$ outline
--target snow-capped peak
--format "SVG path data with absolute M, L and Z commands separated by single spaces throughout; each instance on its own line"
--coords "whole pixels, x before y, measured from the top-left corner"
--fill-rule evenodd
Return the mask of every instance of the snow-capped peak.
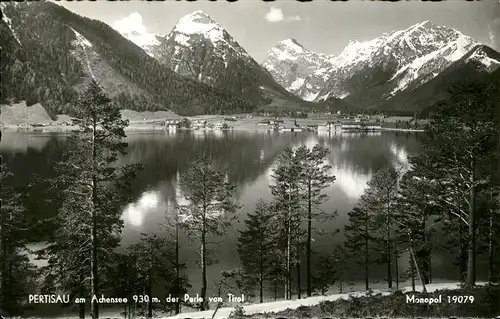
M 355 78 L 359 81 L 371 82 L 368 76 L 361 77 L 362 73 L 371 70 L 385 76 L 392 75 L 382 84 L 376 84 L 384 87 L 384 98 L 411 87 L 415 87 L 424 83 L 434 77 L 447 67 L 467 54 L 477 43 L 471 38 L 452 28 L 437 25 L 428 20 L 408 26 L 404 29 L 389 32 L 369 41 L 350 40 L 338 56 L 330 56 L 317 54 L 294 44 L 290 39 L 281 42 L 269 51 L 268 58 L 264 65 L 273 75 L 277 81 L 292 92 L 305 99 L 318 101 L 330 96 L 340 98 L 360 92 L 346 84 Z M 496 66 L 494 59 L 484 57 L 478 53 L 477 58 L 481 57 L 482 64 Z
M 304 51 L 304 47 L 300 44 L 294 38 L 290 38 L 279 42 L 278 45 L 282 45 L 285 46 L 290 49 L 298 52 L 302 52 Z
M 492 72 L 499 68 L 500 66 L 500 59 L 496 59 L 491 57 L 485 50 L 483 46 L 478 46 L 474 51 L 467 59 L 466 61 L 468 62 L 472 60 L 478 62 L 484 66 L 488 72 Z
M 220 41 L 224 39 L 224 28 L 217 23 L 209 17 L 206 13 L 201 10 L 197 10 L 181 18 L 175 26 L 172 31 L 180 33 L 187 35 L 199 34 L 204 36 L 205 38 L 209 38 L 212 42 L 216 42 Z
M 354 41 L 349 41 L 348 45 L 344 49 L 339 55 L 331 59 L 332 64 L 337 66 L 346 65 L 350 65 L 365 61 L 370 58 L 374 51 L 380 48 L 384 41 L 384 37 L 380 37 L 373 40 L 364 42 Z

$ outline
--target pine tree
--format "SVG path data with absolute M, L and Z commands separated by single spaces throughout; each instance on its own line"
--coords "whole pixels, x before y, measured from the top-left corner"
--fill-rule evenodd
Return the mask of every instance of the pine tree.
M 428 141 L 423 147 L 423 156 L 428 157 L 428 161 L 419 163 L 422 171 L 426 171 L 432 178 L 438 181 L 440 188 L 438 196 L 443 216 L 458 232 L 459 246 L 464 239 L 465 244 L 462 250 L 467 253 L 461 255 L 466 257 L 466 270 L 465 283 L 467 287 L 475 286 L 477 245 L 478 207 L 478 195 L 488 189 L 491 183 L 493 175 L 491 164 L 496 155 L 495 150 L 498 144 L 498 119 L 495 115 L 497 105 L 491 97 L 494 89 L 474 82 L 466 81 L 454 86 L 450 92 L 450 99 L 439 104 L 426 130 Z
M 115 256 L 114 249 L 119 245 L 122 226 L 121 210 L 129 196 L 130 184 L 139 168 L 138 164 L 118 166 L 115 162 L 125 153 L 126 143 L 121 141 L 125 136 L 124 129 L 128 123 L 121 118 L 118 106 L 110 102 L 96 81 L 92 80 L 87 89 L 80 98 L 77 109 L 77 123 L 82 130 L 74 133 L 68 140 L 68 146 L 64 154 L 64 160 L 55 166 L 60 176 L 53 182 L 63 195 L 63 204 L 57 216 L 58 230 L 48 249 L 49 257 L 46 273 L 47 282 L 67 291 L 74 295 L 86 296 L 90 293 L 91 303 L 91 314 L 94 319 L 99 318 L 99 309 L 94 297 L 99 298 L 101 283 L 100 273 L 104 272 Z M 80 317 L 84 316 L 83 306 L 80 310 Z
M 181 206 L 181 214 L 187 229 L 190 234 L 200 241 L 200 265 L 202 269 L 202 284 L 200 297 L 204 299 L 200 306 L 201 311 L 208 309 L 208 301 L 206 297 L 207 289 L 207 281 L 206 270 L 210 261 L 208 257 L 208 235 L 223 235 L 225 230 L 235 218 L 234 214 L 239 207 L 234 197 L 234 185 L 228 181 L 224 170 L 217 167 L 213 164 L 213 156 L 206 154 L 202 154 L 199 158 L 192 162 L 188 171 L 180 176 L 180 184 L 188 204 Z
M 327 215 L 318 207 L 329 198 L 323 191 L 335 181 L 335 176 L 330 175 L 331 166 L 325 163 L 330 150 L 317 144 L 310 150 L 305 145 L 296 150 L 296 155 L 301 162 L 301 179 L 300 183 L 302 188 L 307 214 L 306 218 L 307 222 L 306 257 L 306 268 L 307 296 L 311 296 L 312 292 L 311 281 L 311 276 L 312 272 L 311 263 L 312 248 L 311 244 L 312 240 L 313 221 L 318 222 L 324 222 L 325 219 L 334 217 L 336 215 Z
M 174 255 L 172 261 L 175 272 L 175 278 L 167 285 L 167 289 L 172 296 L 177 298 L 177 302 L 175 302 L 175 314 L 179 314 L 181 311 L 181 306 L 183 302 L 183 296 L 191 286 L 185 273 L 186 266 L 184 262 L 181 261 L 180 250 L 181 245 L 180 234 L 181 229 L 186 226 L 183 222 L 180 213 L 180 208 L 175 198 L 173 206 L 174 214 L 173 218 L 170 216 L 166 216 L 164 226 L 167 233 L 166 236 L 173 245 L 174 247 Z
M 337 274 L 336 270 L 333 266 L 334 264 L 333 255 L 320 255 L 318 263 L 318 270 L 313 274 L 312 279 L 313 279 L 312 283 L 312 287 L 313 291 L 318 290 L 324 296 L 328 291 L 330 287 L 336 282 L 336 278 Z
M 376 229 L 373 216 L 370 210 L 358 204 L 352 211 L 348 213 L 349 219 L 349 223 L 345 227 L 345 239 L 346 237 L 345 245 L 357 262 L 364 266 L 364 273 L 365 289 L 369 291 L 369 267 L 371 263 L 370 255 L 371 255 L 375 239 L 372 234 Z M 360 203 L 363 203 L 363 197 L 361 197 Z
M 425 284 L 431 283 L 431 254 L 432 250 L 431 237 L 433 233 L 429 219 L 434 212 L 434 205 L 435 201 L 432 197 L 432 183 L 424 178 L 419 176 L 418 170 L 412 170 L 405 173 L 401 180 L 398 201 L 398 217 L 399 223 L 398 232 L 399 241 L 408 248 L 410 235 L 412 239 L 412 247 L 421 273 Z M 414 280 L 415 274 L 413 271 L 412 276 L 412 280 Z M 410 261 L 412 266 L 414 261 Z
M 0 197 L 1 201 L 0 220 L 0 309 L 11 315 L 21 314 L 21 303 L 28 292 L 27 279 L 34 275 L 29 259 L 22 253 L 26 248 L 26 238 L 23 233 L 29 229 L 28 221 L 24 214 L 24 209 L 22 205 L 21 190 L 10 187 L 6 184 L 13 175 L 8 169 L 4 162 L 0 166 L 0 180 L 1 186 Z
M 276 241 L 279 249 L 276 253 L 280 256 L 282 261 L 285 275 L 285 299 L 291 299 L 291 276 L 292 267 L 297 258 L 295 249 L 302 232 L 301 228 L 301 224 L 303 217 L 303 212 L 301 208 L 301 196 L 300 187 L 301 165 L 292 148 L 286 148 L 279 156 L 277 162 L 277 166 L 273 173 L 274 185 L 270 186 L 274 201 L 272 205 L 276 220 L 278 233 Z
M 132 254 L 126 252 L 124 253 L 117 253 L 113 261 L 113 268 L 107 276 L 108 285 L 113 288 L 111 290 L 113 296 L 121 298 L 127 298 L 128 303 L 124 305 L 124 311 L 123 313 L 124 317 L 129 319 L 134 316 L 135 307 L 132 306 L 137 305 L 133 299 L 133 295 L 137 294 L 142 288 L 142 282 L 138 281 L 139 276 L 135 258 Z
M 342 293 L 344 292 L 344 286 L 346 266 L 347 252 L 343 245 L 339 244 L 335 246 L 335 247 L 332 253 L 333 268 L 335 269 L 335 279 L 339 284 L 339 292 Z
M 387 276 L 388 288 L 392 288 L 392 283 L 393 279 L 392 272 L 393 246 L 395 238 L 395 229 L 397 222 L 395 219 L 395 204 L 397 196 L 397 189 L 398 173 L 394 167 L 390 166 L 382 169 L 376 173 L 368 183 L 368 187 L 361 199 L 363 209 L 369 210 L 374 217 L 373 221 L 377 225 L 379 230 L 374 234 L 375 242 L 381 244 L 376 246 L 383 254 L 381 261 L 387 265 Z
M 259 302 L 263 302 L 264 283 L 269 277 L 271 270 L 271 254 L 273 247 L 273 239 L 274 230 L 272 222 L 272 216 L 269 208 L 267 204 L 259 199 L 254 213 L 249 213 L 248 217 L 245 221 L 246 229 L 240 232 L 238 240 L 238 250 L 241 262 L 243 266 L 244 273 L 251 278 L 255 282 L 259 289 Z
M 153 301 L 152 296 L 154 296 L 153 289 L 153 284 L 158 281 L 172 282 L 176 277 L 175 270 L 175 266 L 172 262 L 174 259 L 174 250 L 171 244 L 167 242 L 165 238 L 151 234 L 142 234 L 139 242 L 128 247 L 129 255 L 135 262 L 134 266 L 138 273 L 137 282 L 143 283 L 140 291 L 142 296 L 148 296 L 148 300 L 138 301 L 147 303 L 147 318 L 152 318 L 153 312 Z

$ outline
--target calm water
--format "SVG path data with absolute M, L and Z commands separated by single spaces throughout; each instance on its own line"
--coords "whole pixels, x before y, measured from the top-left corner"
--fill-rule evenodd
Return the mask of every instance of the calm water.
M 185 132 L 173 134 L 135 133 L 128 135 L 129 154 L 121 160 L 125 163 L 141 163 L 145 166 L 134 185 L 134 201 L 128 204 L 123 211 L 125 226 L 123 233 L 123 247 L 135 243 L 142 233 L 162 232 L 161 224 L 170 212 L 169 204 L 176 195 L 176 175 L 188 169 L 189 163 L 203 151 L 211 152 L 219 164 L 229 166 L 230 178 L 237 186 L 237 196 L 243 207 L 238 213 L 240 221 L 244 220 L 248 212 L 252 211 L 260 198 L 271 199 L 269 186 L 277 155 L 287 146 L 312 145 L 318 143 L 329 148 L 331 153 L 328 159 L 336 178 L 335 183 L 326 190 L 330 198 L 324 205 L 323 209 L 328 212 L 338 211 L 338 217 L 334 220 L 316 227 L 328 230 L 343 228 L 347 221 L 347 215 L 363 192 L 370 177 L 379 169 L 388 164 L 407 164 L 408 156 L 418 154 L 420 147 L 418 134 L 387 132 L 370 135 L 352 134 L 290 133 L 258 132 L 200 133 Z M 0 149 L 5 161 L 16 176 L 15 184 L 20 185 L 27 183 L 30 175 L 36 173 L 46 176 L 53 176 L 52 165 L 60 156 L 65 144 L 65 135 L 4 133 Z M 239 266 L 235 243 L 238 229 L 242 227 L 242 221 L 227 232 L 221 243 L 211 247 L 219 263 L 208 268 L 209 288 L 214 288 L 221 270 L 234 268 Z M 188 274 L 194 292 L 198 292 L 201 274 L 195 263 L 198 246 L 185 240 L 181 255 L 188 266 Z M 455 272 L 449 262 L 437 255 L 433 261 L 433 277 L 445 279 L 455 279 Z M 315 236 L 313 247 L 319 253 L 329 253 L 335 244 L 343 240 L 343 234 L 332 236 Z M 53 215 L 53 207 L 34 195 L 31 205 L 41 215 Z M 357 274 L 356 262 L 346 260 L 349 270 L 348 278 L 351 282 L 362 280 L 362 273 Z M 382 268 L 371 271 L 374 279 L 383 280 L 386 271 Z M 401 258 L 401 267 L 406 268 L 406 259 Z M 42 241 L 44 234 L 37 234 Z

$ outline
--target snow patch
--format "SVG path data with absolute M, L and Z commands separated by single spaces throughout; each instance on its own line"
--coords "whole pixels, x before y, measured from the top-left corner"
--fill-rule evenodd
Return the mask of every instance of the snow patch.
M 188 39 L 189 41 L 189 37 L 184 34 L 180 33 L 179 33 L 175 35 L 175 41 L 180 44 L 185 46 L 189 46 Z
M 281 50 L 283 51 L 276 52 L 276 58 L 279 60 L 297 60 L 297 56 L 296 56 L 292 53 L 287 50 Z
M 3 14 L 2 20 L 6 23 L 10 30 L 11 30 L 12 34 L 18 43 L 18 44 L 22 44 L 17 36 L 17 35 L 12 27 L 12 23 L 11 19 L 6 16 L 7 15 Z
M 447 57 L 448 61 L 453 62 L 454 62 L 458 60 L 468 53 L 471 47 L 474 42 L 471 38 L 463 35 L 460 35 L 457 40 L 450 44 L 450 46 L 455 46 L 455 50 Z
M 77 40 L 72 41 L 72 44 L 75 45 L 79 46 L 82 50 L 85 57 L 85 58 L 89 72 L 93 79 L 94 78 L 95 78 L 94 74 L 93 74 L 89 59 L 87 52 L 87 48 L 92 48 L 92 44 L 84 37 L 82 35 L 72 28 L 71 28 L 74 33 L 75 33 L 76 39 Z
M 294 82 L 292 82 L 288 88 L 288 90 L 297 90 L 301 88 L 304 83 L 305 79 L 301 78 L 297 78 Z
M 372 55 L 383 45 L 384 41 L 384 37 L 380 37 L 373 40 L 364 42 L 350 41 L 349 43 L 340 54 L 339 56 L 335 57 L 332 61 L 335 67 L 342 67 L 349 66 L 363 62 L 369 60 Z
M 72 28 L 71 28 L 74 33 L 75 34 L 77 39 L 76 40 L 81 46 L 92 47 L 92 45 L 88 40 L 75 30 Z
M 404 40 L 410 49 L 415 52 L 417 51 L 415 47 L 410 41 L 409 36 L 408 38 L 408 34 L 406 34 L 404 38 Z
M 477 61 L 478 62 L 485 66 L 486 69 L 490 72 L 491 72 L 497 69 L 500 65 L 500 61 L 494 59 L 489 57 L 483 50 L 479 49 L 478 48 L 467 60 L 467 62 L 471 60 Z
M 297 52 L 298 53 L 304 53 L 304 51 L 303 47 L 299 45 L 292 39 L 287 39 L 280 42 L 280 43 L 284 45 L 288 48 L 292 50 Z
M 311 92 L 307 92 L 304 96 L 303 99 L 307 101 L 314 101 L 319 94 L 319 92 L 315 93 Z

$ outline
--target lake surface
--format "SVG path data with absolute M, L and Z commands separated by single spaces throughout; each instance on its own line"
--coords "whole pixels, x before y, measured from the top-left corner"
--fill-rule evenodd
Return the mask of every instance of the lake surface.
M 382 132 L 370 134 L 344 133 L 237 132 L 178 132 L 174 133 L 130 133 L 126 139 L 129 144 L 128 155 L 121 159 L 122 163 L 142 163 L 145 168 L 138 177 L 134 185 L 134 200 L 124 208 L 123 217 L 125 224 L 122 243 L 124 247 L 137 242 L 141 233 L 160 233 L 164 231 L 160 225 L 171 212 L 171 203 L 178 193 L 176 183 L 178 174 L 187 170 L 191 161 L 204 151 L 210 151 L 219 165 L 227 165 L 230 171 L 229 179 L 237 185 L 237 196 L 242 208 L 238 213 L 240 222 L 226 232 L 220 243 L 211 247 L 218 263 L 208 268 L 209 293 L 214 291 L 221 270 L 240 267 L 236 247 L 236 239 L 248 212 L 252 212 L 258 199 L 271 200 L 269 186 L 276 159 L 285 147 L 304 145 L 311 147 L 317 143 L 332 150 L 328 160 L 337 179 L 326 191 L 330 198 L 322 207 L 327 212 L 338 211 L 338 218 L 315 227 L 325 230 L 343 229 L 348 220 L 347 213 L 353 208 L 366 186 L 367 182 L 376 171 L 386 165 L 393 164 L 407 165 L 408 156 L 419 154 L 420 148 L 419 135 L 414 133 L 392 132 Z M 36 173 L 46 177 L 53 176 L 52 164 L 58 160 L 65 145 L 65 135 L 55 134 L 4 133 L 0 147 L 4 160 L 15 175 L 15 184 L 22 185 L 28 182 L 31 175 Z M 184 243 L 181 250 L 182 258 L 187 264 L 189 278 L 194 293 L 199 292 L 201 272 L 196 263 L 197 245 L 183 237 Z M 435 254 L 433 262 L 433 278 L 456 280 L 456 270 L 446 257 Z M 322 254 L 330 253 L 334 245 L 343 241 L 342 233 L 336 235 L 314 236 L 313 249 Z M 347 280 L 353 282 L 363 281 L 362 270 L 354 261 L 345 260 L 348 269 Z M 38 209 L 41 216 L 55 213 L 40 199 L 34 199 L 33 209 Z M 373 280 L 384 280 L 386 270 L 382 267 L 374 267 L 371 273 Z M 407 265 L 407 258 L 400 259 L 401 272 Z M 43 241 L 44 234 L 38 234 Z

